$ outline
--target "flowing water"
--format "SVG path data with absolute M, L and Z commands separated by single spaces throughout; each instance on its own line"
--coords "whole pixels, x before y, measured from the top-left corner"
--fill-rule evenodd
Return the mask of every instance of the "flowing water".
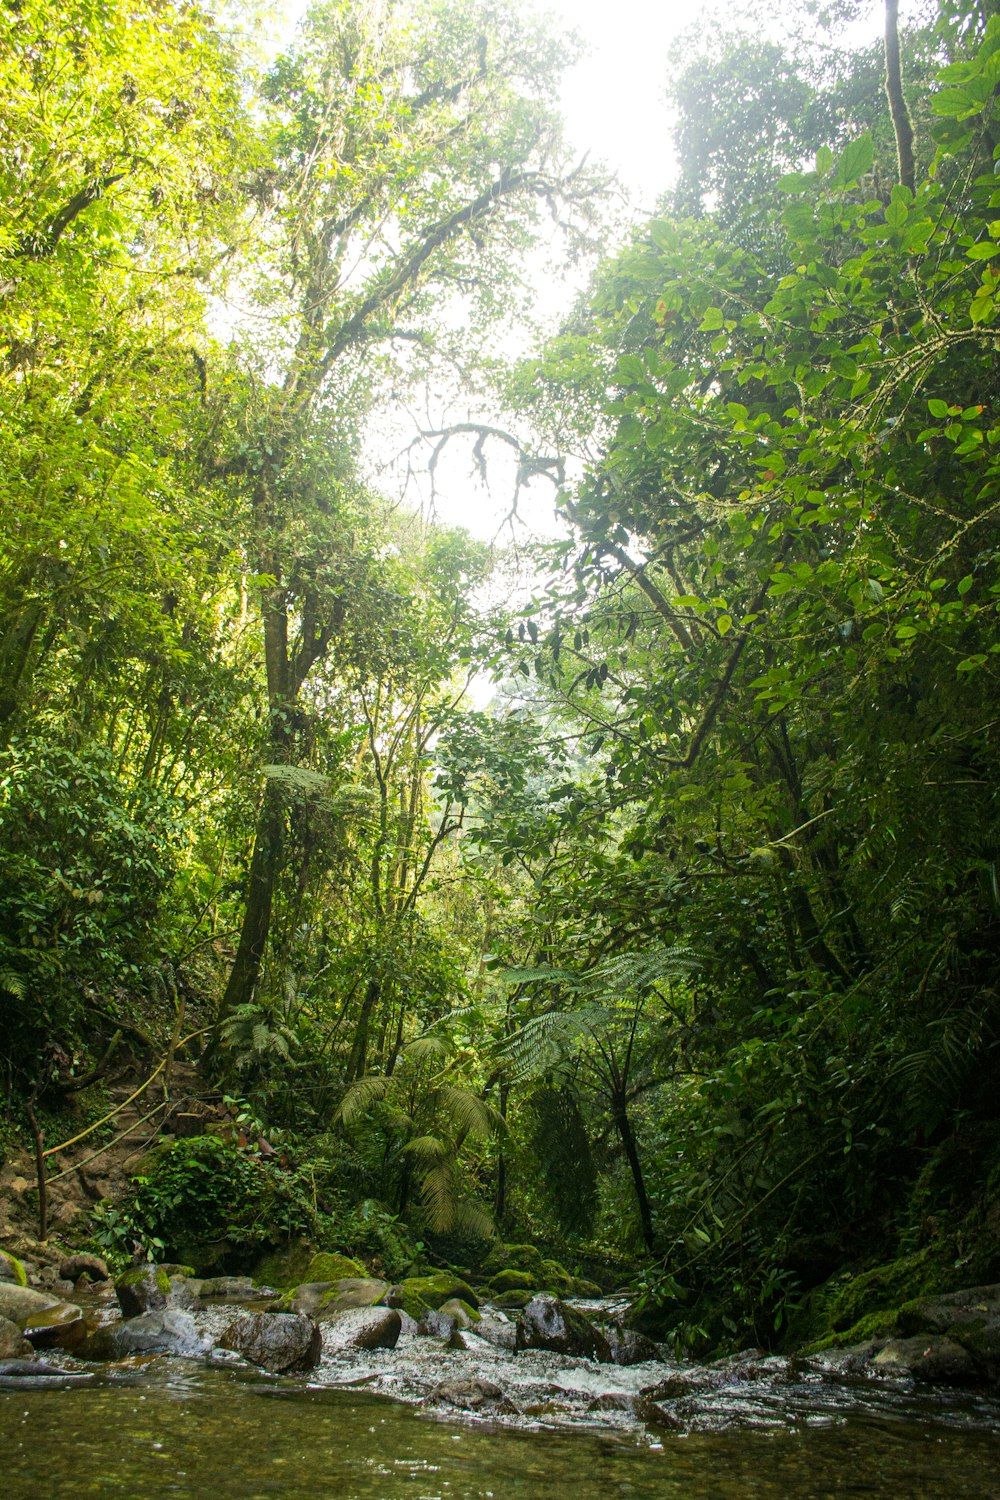
M 82 1388 L 0 1391 L 0 1495 L 5 1500 L 115 1500 L 381 1500 L 605 1500 L 609 1496 L 688 1500 L 824 1500 L 828 1497 L 863 1496 L 900 1500 L 992 1500 L 1000 1495 L 1000 1408 L 992 1398 L 952 1392 L 920 1395 L 897 1388 L 869 1394 L 818 1387 L 812 1398 L 793 1387 L 744 1397 L 725 1391 L 704 1394 L 699 1404 L 704 1420 L 679 1433 L 632 1425 L 616 1428 L 572 1412 L 511 1426 L 473 1417 L 457 1419 L 343 1384 L 347 1371 L 319 1371 L 316 1380 L 268 1378 L 240 1368 L 158 1358 L 116 1367 Z

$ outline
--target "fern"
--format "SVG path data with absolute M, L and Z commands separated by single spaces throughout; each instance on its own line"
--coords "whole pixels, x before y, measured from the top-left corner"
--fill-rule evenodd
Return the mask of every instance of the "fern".
M 23 977 L 14 970 L 8 967 L 0 967 L 0 989 L 18 1000 L 23 1000 L 27 998 L 27 985 Z
M 348 1126 L 371 1109 L 374 1104 L 384 1100 L 392 1084 L 392 1079 L 384 1076 L 368 1076 L 356 1081 L 347 1090 L 336 1113 L 336 1118 Z

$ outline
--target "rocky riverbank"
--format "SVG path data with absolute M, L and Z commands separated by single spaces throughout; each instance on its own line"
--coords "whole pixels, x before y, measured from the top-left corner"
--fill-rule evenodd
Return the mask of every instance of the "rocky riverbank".
M 832 1402 L 884 1400 L 888 1394 L 940 1387 L 992 1390 L 1000 1378 L 1000 1286 L 983 1287 L 915 1302 L 901 1310 L 896 1325 L 862 1344 L 789 1357 L 750 1351 L 706 1365 L 678 1363 L 670 1350 L 629 1327 L 627 1300 L 476 1286 L 448 1267 L 390 1285 L 345 1256 L 315 1255 L 292 1285 L 262 1284 L 249 1276 L 201 1278 L 190 1267 L 141 1265 L 112 1280 L 99 1257 L 74 1254 L 53 1265 L 3 1254 L 0 1258 L 0 1388 L 35 1388 L 141 1377 L 146 1364 L 163 1358 L 253 1367 L 277 1380 L 298 1377 L 321 1385 L 362 1386 L 434 1410 L 516 1424 L 585 1423 L 683 1432 L 728 1423 L 782 1421 Z

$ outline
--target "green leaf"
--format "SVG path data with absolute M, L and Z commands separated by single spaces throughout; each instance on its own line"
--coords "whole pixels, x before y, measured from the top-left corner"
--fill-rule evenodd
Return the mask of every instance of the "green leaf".
M 711 305 L 706 311 L 699 326 L 700 331 L 715 331 L 724 327 L 724 317 L 721 309 Z
M 872 169 L 874 157 L 873 137 L 869 131 L 862 136 L 847 145 L 837 164 L 837 178 L 845 185 L 850 185 Z

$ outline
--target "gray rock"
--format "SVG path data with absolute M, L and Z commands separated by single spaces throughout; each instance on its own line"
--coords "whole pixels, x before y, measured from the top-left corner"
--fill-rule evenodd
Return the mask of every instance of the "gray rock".
M 324 1348 L 330 1352 L 340 1352 L 352 1349 L 369 1350 L 395 1347 L 401 1331 L 401 1318 L 398 1310 L 381 1307 L 363 1309 L 345 1309 L 323 1314 L 320 1319 Z
M 517 1319 L 515 1347 L 519 1350 L 540 1349 L 580 1358 L 591 1358 L 606 1363 L 613 1362 L 612 1352 L 606 1336 L 584 1314 L 553 1297 L 544 1294 L 533 1297 Z
M 115 1290 L 124 1318 L 132 1317 L 148 1311 L 159 1311 L 166 1307 L 189 1309 L 198 1301 L 191 1290 L 192 1282 L 185 1269 L 175 1265 L 157 1265 L 147 1264 L 128 1271 L 114 1281 Z
M 244 1313 L 237 1317 L 222 1334 L 221 1347 L 239 1352 L 252 1363 L 273 1373 L 282 1373 L 313 1368 L 318 1362 L 321 1354 L 321 1337 L 318 1325 L 305 1313 Z
M 443 1381 L 432 1392 L 436 1399 L 458 1409 L 478 1413 L 503 1414 L 516 1414 L 517 1408 L 499 1387 L 491 1382 L 479 1379 Z
M 510 1351 L 516 1348 L 516 1325 L 500 1311 L 487 1308 L 475 1326 L 476 1336 L 495 1347 Z
M 19 1360 L 30 1359 L 33 1351 L 31 1345 L 25 1338 L 21 1329 L 16 1323 L 5 1317 L 0 1317 L 0 1360 Z
M 422 1336 L 449 1338 L 458 1325 L 455 1317 L 438 1310 L 429 1310 L 422 1315 L 417 1324 L 417 1333 Z
M 337 1310 L 372 1307 L 378 1303 L 388 1289 L 388 1282 L 375 1278 L 362 1278 L 342 1278 L 334 1282 L 325 1296 L 322 1303 L 324 1309 Z
M 94 1372 L 63 1370 L 42 1361 L 33 1361 L 25 1359 L 0 1359 L 0 1389 L 31 1389 L 62 1388 L 85 1384 L 94 1379 Z
M 76 1283 L 81 1276 L 90 1281 L 100 1281 L 109 1279 L 109 1271 L 106 1263 L 102 1258 L 95 1255 L 80 1253 L 65 1258 L 58 1267 L 59 1277 L 71 1283 Z
M 87 1339 L 80 1352 L 84 1357 L 98 1359 L 115 1359 L 151 1353 L 165 1353 L 181 1357 L 195 1358 L 211 1352 L 211 1342 L 200 1333 L 190 1313 L 177 1309 L 168 1308 L 150 1311 L 119 1324 L 105 1327 Z
M 636 1330 L 625 1328 L 613 1323 L 600 1325 L 609 1344 L 613 1361 L 617 1365 L 628 1366 L 662 1359 L 661 1349 L 654 1341 Z
M 38 1314 L 59 1305 L 60 1300 L 46 1293 L 7 1282 L 0 1282 L 0 1315 L 19 1324 L 23 1318 Z
M 57 1302 L 54 1306 L 36 1311 L 18 1320 L 24 1336 L 35 1347 L 58 1347 L 73 1351 L 86 1337 L 86 1326 L 82 1310 L 74 1304 Z
M 925 1334 L 902 1339 L 891 1339 L 872 1361 L 872 1366 L 881 1372 L 905 1374 L 920 1382 L 962 1385 L 975 1382 L 979 1377 L 979 1370 L 976 1360 L 961 1344 L 944 1335 Z
M 459 1298 L 453 1298 L 443 1303 L 437 1311 L 442 1314 L 451 1316 L 459 1328 L 467 1330 L 477 1328 L 480 1317 L 477 1309 L 472 1309 Z
M 254 1301 L 272 1301 L 277 1295 L 273 1288 L 255 1287 L 250 1276 L 221 1276 L 208 1278 L 189 1278 L 185 1284 L 186 1290 L 195 1301 L 218 1300 L 223 1301 L 230 1300 L 243 1302 Z
M 14 1257 L 3 1251 L 0 1251 L 0 1282 L 8 1282 L 16 1284 L 23 1284 L 26 1279 L 25 1270 L 22 1264 Z

